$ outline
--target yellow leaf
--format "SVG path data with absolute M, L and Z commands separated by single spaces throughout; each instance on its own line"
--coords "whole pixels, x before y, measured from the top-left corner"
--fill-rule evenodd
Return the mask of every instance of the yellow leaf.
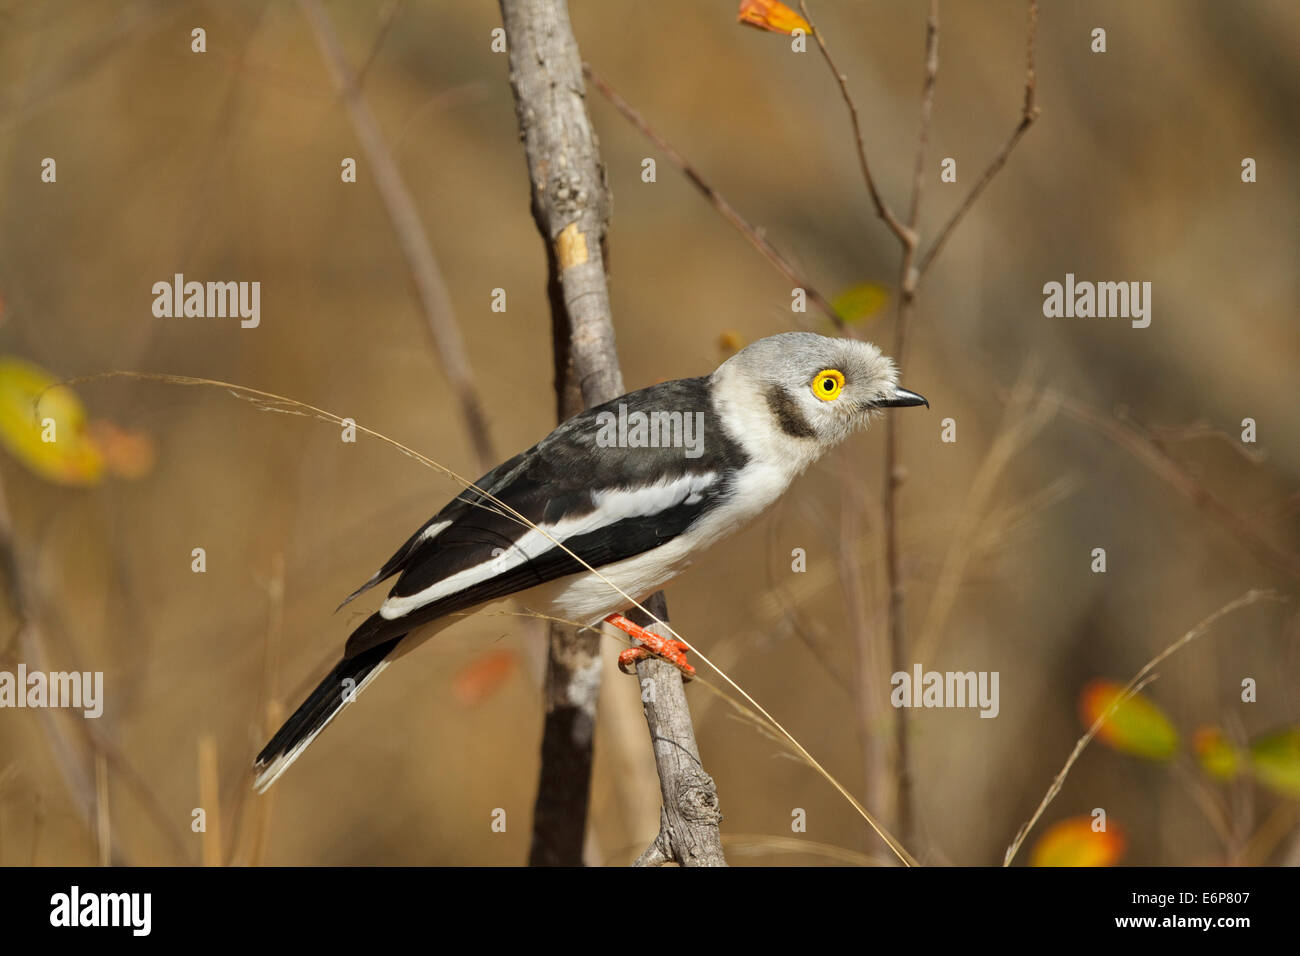
M 742 0 L 738 13 L 738 22 L 772 32 L 790 34 L 797 28 L 807 34 L 811 33 L 811 26 L 800 14 L 777 0 Z
M 1037 867 L 1101 867 L 1115 865 L 1125 850 L 1126 840 L 1121 828 L 1109 820 L 1105 832 L 1093 831 L 1093 817 L 1084 815 L 1062 820 L 1050 827 L 1037 842 L 1032 853 L 1030 865 Z
M 1179 734 L 1161 709 L 1147 698 L 1139 694 L 1124 700 L 1101 726 L 1097 736 L 1105 743 L 1122 752 L 1154 760 L 1166 760 L 1173 756 L 1179 745 Z M 1081 696 L 1081 710 L 1085 724 L 1090 727 L 1111 705 L 1122 692 L 1123 686 L 1108 680 L 1095 680 L 1086 687 Z
M 745 346 L 745 341 L 738 331 L 728 329 L 722 332 L 719 337 L 718 342 L 719 349 L 725 354 L 730 355 L 735 353 Z
M 54 385 L 55 379 L 38 366 L 20 359 L 0 356 L 0 443 L 20 462 L 38 476 L 62 484 L 77 486 L 94 485 L 102 479 L 104 468 L 103 456 L 88 433 L 85 410 L 76 394 L 69 388 Z
M 1285 796 L 1300 797 L 1300 726 L 1291 726 L 1257 738 L 1250 743 L 1250 764 L 1255 776 L 1264 785 Z

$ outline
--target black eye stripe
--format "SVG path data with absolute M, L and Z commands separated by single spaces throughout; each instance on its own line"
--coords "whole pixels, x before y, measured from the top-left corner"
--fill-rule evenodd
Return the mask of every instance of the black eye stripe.
M 775 417 L 781 431 L 790 436 L 801 438 L 813 438 L 817 434 L 802 415 L 793 397 L 783 386 L 773 385 L 765 394 L 768 407 Z

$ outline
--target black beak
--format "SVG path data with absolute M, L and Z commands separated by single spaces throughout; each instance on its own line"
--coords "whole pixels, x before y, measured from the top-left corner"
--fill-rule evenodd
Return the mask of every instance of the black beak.
M 928 400 L 919 394 L 898 386 L 894 386 L 894 392 L 893 396 L 875 403 L 877 407 L 901 407 L 923 405 L 930 408 Z

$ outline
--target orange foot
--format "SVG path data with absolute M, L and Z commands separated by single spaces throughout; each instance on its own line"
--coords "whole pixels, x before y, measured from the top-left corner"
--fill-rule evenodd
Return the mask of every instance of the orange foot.
M 629 648 L 620 653 L 618 659 L 619 668 L 625 673 L 633 673 L 636 662 L 646 659 L 652 655 L 657 655 L 678 667 L 688 680 L 695 674 L 695 668 L 686 661 L 686 656 L 689 646 L 680 640 L 663 638 L 636 624 L 621 614 L 614 613 L 605 618 L 606 622 L 623 631 L 643 645 Z

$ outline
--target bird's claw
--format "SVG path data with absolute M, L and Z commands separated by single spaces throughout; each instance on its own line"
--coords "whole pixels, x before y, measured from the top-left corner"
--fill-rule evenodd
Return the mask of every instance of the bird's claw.
M 683 673 L 684 680 L 688 680 L 696 674 L 695 668 L 687 662 L 686 655 L 690 647 L 680 640 L 661 637 L 639 626 L 622 615 L 614 614 L 605 620 L 641 643 L 624 650 L 618 655 L 618 665 L 621 671 L 628 674 L 635 673 L 635 664 L 652 656 L 656 656 L 673 664 Z

